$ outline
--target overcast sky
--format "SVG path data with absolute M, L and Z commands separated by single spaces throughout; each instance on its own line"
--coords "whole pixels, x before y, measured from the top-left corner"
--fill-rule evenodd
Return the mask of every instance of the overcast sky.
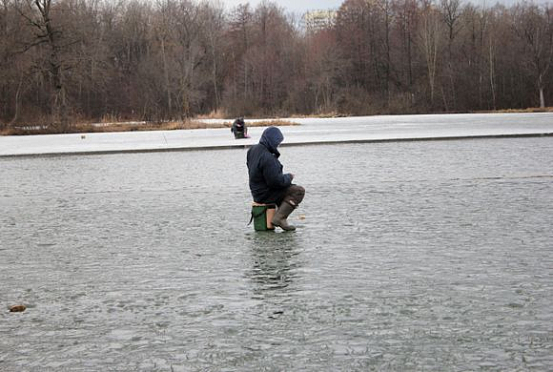
M 338 9 L 344 0 L 319 0 L 315 1 L 311 0 L 278 0 L 280 1 L 273 1 L 286 10 L 302 14 L 308 10 L 329 9 Z M 226 8 L 230 9 L 240 4 L 249 3 L 253 8 L 263 0 L 218 0 L 222 3 L 225 4 Z M 515 4 L 518 0 L 470 0 L 477 5 L 481 5 L 485 4 L 489 6 L 499 2 L 508 5 Z M 534 0 L 535 3 L 542 4 L 548 2 L 552 4 L 553 0 Z M 461 0 L 462 3 L 467 0 Z
M 336 9 L 342 4 L 343 0 L 319 0 L 315 1 L 303 0 L 281 0 L 277 1 L 273 1 L 281 7 L 289 11 L 295 12 L 302 13 L 309 10 L 326 9 Z M 249 3 L 253 7 L 262 2 L 262 0 L 218 0 L 221 2 L 229 9 L 236 6 L 240 4 Z

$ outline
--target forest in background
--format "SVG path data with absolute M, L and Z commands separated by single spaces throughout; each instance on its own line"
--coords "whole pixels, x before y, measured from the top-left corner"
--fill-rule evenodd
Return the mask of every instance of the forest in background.
M 155 121 L 184 120 L 200 115 L 262 117 L 302 115 L 360 115 L 457 112 L 545 107 L 553 100 L 553 75 L 550 71 L 553 57 L 553 7 L 525 2 L 507 7 L 500 5 L 482 7 L 458 0 L 345 0 L 329 23 L 310 27 L 274 2 L 266 1 L 253 8 L 246 4 L 227 10 L 211 3 L 182 0 L 0 0 L 0 130 L 21 125 L 40 125 L 56 132 L 68 131 L 74 123 L 137 120 Z

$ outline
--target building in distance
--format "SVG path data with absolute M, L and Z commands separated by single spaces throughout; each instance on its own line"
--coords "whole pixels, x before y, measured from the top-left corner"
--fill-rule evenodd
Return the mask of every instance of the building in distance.
M 304 14 L 303 19 L 307 32 L 315 32 L 330 28 L 334 25 L 337 13 L 335 10 L 312 10 L 314 11 L 309 11 Z

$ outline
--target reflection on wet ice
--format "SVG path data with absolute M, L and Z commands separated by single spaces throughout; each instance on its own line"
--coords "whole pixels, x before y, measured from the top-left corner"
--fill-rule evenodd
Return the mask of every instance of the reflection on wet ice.
M 299 253 L 299 247 L 297 246 L 295 233 L 281 233 L 269 231 L 254 234 L 252 239 L 248 241 L 251 244 L 247 248 L 251 255 L 251 268 L 246 272 L 246 276 L 254 283 L 254 297 L 257 298 L 269 296 L 265 291 L 274 291 L 279 290 L 279 296 L 286 292 L 286 288 L 293 282 L 294 278 L 297 274 L 298 262 L 295 258 Z

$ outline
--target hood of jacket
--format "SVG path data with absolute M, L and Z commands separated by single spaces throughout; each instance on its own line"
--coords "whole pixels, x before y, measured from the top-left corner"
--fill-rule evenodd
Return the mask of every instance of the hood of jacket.
M 277 148 L 282 142 L 284 138 L 283 133 L 276 127 L 272 126 L 266 129 L 265 129 L 259 141 L 259 143 L 263 145 L 272 153 L 278 156 L 280 155 Z

